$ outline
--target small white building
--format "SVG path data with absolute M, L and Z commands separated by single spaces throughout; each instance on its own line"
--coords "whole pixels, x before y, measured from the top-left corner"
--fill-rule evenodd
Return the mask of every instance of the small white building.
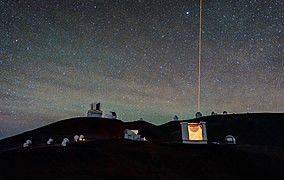
M 68 145 L 66 144 L 70 142 L 68 138 L 64 138 L 61 144 L 61 146 L 65 146 L 64 147 Z
M 102 112 L 100 108 L 101 108 L 101 104 L 99 103 L 94 103 L 90 104 L 90 110 L 88 110 L 87 115 L 87 117 L 97 117 L 101 118 L 102 116 Z
M 117 119 L 117 117 L 116 112 L 109 111 L 111 112 L 106 113 L 104 117 L 104 118 L 111 119 Z
M 24 148 L 29 147 L 29 145 L 25 142 L 23 145 Z
M 182 142 L 182 143 L 191 144 L 207 144 L 207 137 L 206 126 L 206 122 L 192 123 L 184 122 L 179 123 L 181 124 Z
M 124 132 L 124 139 L 128 139 L 136 141 L 147 141 L 145 137 L 142 137 L 141 139 L 141 135 L 138 134 L 138 130 L 133 130 L 125 129 Z
M 79 137 L 79 141 L 82 142 L 82 141 L 86 141 L 86 139 L 84 135 L 80 135 Z
M 231 135 L 227 135 L 225 138 L 225 143 L 228 144 L 236 144 L 236 139 Z
M 23 147 L 29 147 L 32 143 L 32 141 L 28 139 L 27 139 L 25 143 L 24 142 Z
M 47 142 L 47 145 L 51 145 L 53 143 L 53 139 L 51 138 L 49 138 Z
M 74 137 L 74 141 L 77 142 L 79 141 L 79 135 L 75 135 Z

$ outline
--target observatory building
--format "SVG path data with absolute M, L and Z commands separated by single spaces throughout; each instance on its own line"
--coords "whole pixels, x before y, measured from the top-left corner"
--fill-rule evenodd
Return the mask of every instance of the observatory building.
M 196 118 L 201 118 L 202 117 L 202 113 L 200 112 L 198 112 L 194 115 L 196 115 Z
M 104 115 L 104 118 L 111 119 L 117 119 L 117 115 L 116 112 L 111 111 L 109 112 Z
M 141 139 L 141 135 L 138 134 L 138 130 L 133 130 L 125 129 L 124 132 L 124 139 L 128 139 L 136 141 L 147 141 L 145 137 L 142 137 Z
M 181 125 L 182 139 L 182 143 L 189 144 L 207 144 L 207 137 L 206 126 L 206 122 L 201 122 L 203 121 L 195 123 L 182 122 L 180 123 Z
M 227 135 L 225 138 L 225 143 L 228 144 L 236 144 L 236 139 L 231 135 Z
M 100 108 L 101 108 L 101 104 L 99 103 L 94 103 L 90 104 L 90 110 L 88 110 L 87 115 L 87 117 L 97 117 L 101 118 L 102 116 L 102 112 Z

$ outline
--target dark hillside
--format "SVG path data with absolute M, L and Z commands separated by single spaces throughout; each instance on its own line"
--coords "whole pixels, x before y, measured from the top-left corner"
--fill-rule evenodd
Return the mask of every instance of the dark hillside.
M 66 137 L 73 141 L 74 134 L 82 134 L 91 139 L 95 138 L 98 139 L 123 138 L 123 132 L 125 128 L 139 130 L 140 135 L 148 140 L 156 142 L 181 142 L 181 136 L 180 121 L 172 121 L 162 125 L 158 126 L 152 124 L 144 121 L 124 122 L 118 120 L 99 118 L 94 118 L 81 117 L 63 120 L 26 132 L 0 141 L 0 148 L 4 149 L 16 147 L 21 147 L 27 138 L 32 140 L 34 144 L 45 144 L 48 138 L 52 138 L 59 144 Z M 209 116 L 198 119 L 186 120 L 190 122 L 206 121 L 207 125 L 207 131 L 208 141 L 211 142 L 217 141 L 223 144 L 225 136 L 229 134 L 234 136 L 236 139 L 238 144 L 263 145 L 284 146 L 284 135 L 283 131 L 284 127 L 284 113 L 264 113 L 262 114 L 242 114 L 220 115 Z
M 0 141 L 0 180 L 29 179 L 103 179 L 272 179 L 284 176 L 284 114 L 246 114 L 218 115 L 205 117 L 198 119 L 186 120 L 190 122 L 206 121 L 209 144 L 205 145 L 191 145 L 181 144 L 181 138 L 180 121 L 173 121 L 157 126 L 144 121 L 124 122 L 117 120 L 98 118 L 75 118 L 59 121 L 34 130 L 23 133 Z M 125 128 L 139 130 L 139 134 L 149 142 L 139 142 L 122 139 Z M 229 134 L 233 135 L 237 140 L 237 145 L 231 145 L 223 144 L 224 137 Z M 76 133 L 86 135 L 87 141 L 83 142 L 74 142 L 73 138 Z M 63 148 L 60 144 L 64 137 L 70 138 L 70 143 Z M 22 146 L 26 139 L 30 139 L 34 142 L 30 147 L 24 148 Z M 54 144 L 46 145 L 47 138 L 54 138 Z M 220 145 L 210 144 L 214 141 L 219 141 Z
M 0 179 L 62 179 L 146 179 L 250 179 L 272 179 L 284 176 L 284 160 L 251 152 L 238 150 L 237 146 L 209 145 L 204 145 L 160 144 L 148 142 L 137 142 L 124 140 L 99 140 L 82 143 L 75 143 L 65 147 L 46 147 L 27 149 L 14 150 L 0 154 L 1 168 Z
M 193 122 L 206 121 L 208 141 L 212 142 L 215 141 L 223 143 L 226 135 L 233 135 L 236 139 L 238 144 L 264 145 L 284 146 L 284 131 L 283 133 L 284 125 L 284 113 L 261 113 L 257 114 L 242 114 L 220 115 L 208 116 L 198 119 L 186 120 L 189 122 Z M 161 129 L 170 132 L 174 134 L 179 134 L 180 128 L 179 122 L 173 122 L 175 121 L 161 125 Z
M 45 144 L 48 139 L 50 138 L 54 139 L 55 143 L 60 144 L 63 138 L 67 137 L 71 140 L 73 140 L 74 135 L 78 135 L 83 134 L 87 138 L 107 139 L 112 138 L 122 138 L 124 134 L 123 133 L 124 129 L 125 129 L 123 121 L 118 120 L 99 118 L 83 117 L 74 118 L 63 120 L 32 130 L 9 138 L 4 139 L 0 141 L 0 147 L 6 148 L 9 147 L 9 148 L 22 146 L 24 142 L 28 139 L 32 140 L 33 144 Z

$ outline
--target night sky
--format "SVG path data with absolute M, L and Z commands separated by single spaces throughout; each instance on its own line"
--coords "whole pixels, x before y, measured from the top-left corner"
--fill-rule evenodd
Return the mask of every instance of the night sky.
M 101 102 L 103 112 L 114 111 L 122 121 L 132 121 L 141 118 L 156 125 L 170 121 L 176 113 L 180 119 L 193 118 L 197 108 L 197 99 L 199 12 L 199 0 L 89 0 L 21 0 L 17 1 L 1 0 L 0 5 L 0 138 L 26 131 L 66 118 L 86 115 L 90 103 Z M 221 114 L 225 109 L 229 113 L 264 112 L 284 112 L 284 0 L 203 0 L 202 62 L 201 67 L 201 112 L 207 116 L 213 111 Z

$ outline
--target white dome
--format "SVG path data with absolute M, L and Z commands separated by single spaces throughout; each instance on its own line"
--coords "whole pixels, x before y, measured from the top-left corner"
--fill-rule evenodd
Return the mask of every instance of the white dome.
M 108 119 L 116 119 L 117 117 L 116 113 L 114 112 L 108 112 L 110 113 L 106 113 L 104 117 Z
M 76 142 L 79 140 L 79 136 L 77 135 L 76 136 L 75 134 L 74 139 Z
M 63 141 L 63 142 L 68 143 L 69 141 L 69 139 L 68 138 L 64 138 Z
M 48 146 L 49 145 L 53 143 L 53 139 L 49 138 L 47 142 Z
M 225 138 L 225 142 L 229 144 L 236 144 L 236 139 L 231 135 L 227 135 Z
M 26 143 L 29 145 L 32 144 L 32 141 L 28 139 L 27 141 L 26 139 Z

